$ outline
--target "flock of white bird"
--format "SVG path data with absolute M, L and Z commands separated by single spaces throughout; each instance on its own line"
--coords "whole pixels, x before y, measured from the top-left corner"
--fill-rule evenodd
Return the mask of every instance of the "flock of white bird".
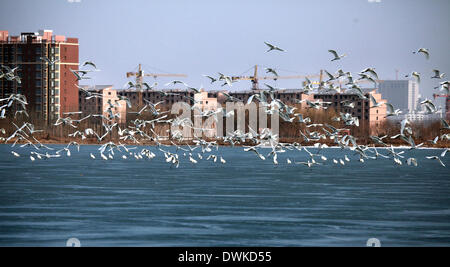
M 274 93 L 280 89 L 267 85 L 268 89 L 257 91 L 248 99 L 247 103 L 258 102 L 260 107 L 264 108 L 267 114 L 278 114 L 283 121 L 300 123 L 306 126 L 304 132 L 300 131 L 304 143 L 314 142 L 314 147 L 304 146 L 300 143 L 280 143 L 277 136 L 269 129 L 264 129 L 259 133 L 250 128 L 248 134 L 238 130 L 227 134 L 222 140 L 208 141 L 197 135 L 193 140 L 193 146 L 184 143 L 182 131 L 171 132 L 170 146 L 161 143 L 167 140 L 167 136 L 159 136 L 155 131 L 155 124 L 163 124 L 186 127 L 203 132 L 212 129 L 194 128 L 190 119 L 168 119 L 168 115 L 157 107 L 165 101 L 154 103 L 144 99 L 146 106 L 134 113 L 138 117 L 122 130 L 115 120 L 121 116 L 113 112 L 119 104 L 118 100 L 125 100 L 129 108 L 133 107 L 129 99 L 119 95 L 116 101 L 108 100 L 108 108 L 102 114 L 91 114 L 83 118 L 75 119 L 71 116 L 81 116 L 81 112 L 70 112 L 57 119 L 53 126 L 68 127 L 74 130 L 68 136 L 74 139 L 96 138 L 101 145 L 96 156 L 90 152 L 90 158 L 108 161 L 116 158 L 141 160 L 146 159 L 151 160 L 158 156 L 154 152 L 163 153 L 166 163 L 178 169 L 181 160 L 195 164 L 203 160 L 225 165 L 227 161 L 219 154 L 219 141 L 233 146 L 237 145 L 252 144 L 251 146 L 244 146 L 242 151 L 252 153 L 261 160 L 272 160 L 274 165 L 279 165 L 278 155 L 288 151 L 301 151 L 307 155 L 308 160 L 299 162 L 286 157 L 286 164 L 304 165 L 308 167 L 324 164 L 328 159 L 321 153 L 323 149 L 329 147 L 321 140 L 331 140 L 337 146 L 351 154 L 359 156 L 359 162 L 383 158 L 392 160 L 395 164 L 402 165 L 418 166 L 418 159 L 404 156 L 405 148 L 395 148 L 382 141 L 389 136 L 370 136 L 373 146 L 359 145 L 356 138 L 342 129 L 338 129 L 328 124 L 313 123 L 310 118 L 304 118 L 301 113 L 295 113 L 296 108 L 289 105 L 276 98 Z M 0 119 L 12 119 L 11 123 L 16 129 L 9 137 L 4 129 L 0 129 L 0 142 L 12 143 L 12 146 L 29 147 L 33 149 L 28 156 L 31 161 L 72 156 L 71 147 L 80 152 L 80 144 L 73 140 L 63 148 L 58 150 L 41 143 L 32 135 L 43 131 L 36 130 L 33 124 L 26 122 L 20 127 L 13 121 L 19 116 L 29 116 L 26 111 L 27 101 L 24 95 L 12 94 L 8 98 L 0 99 Z M 365 100 L 369 99 L 358 84 L 358 80 L 367 80 L 375 82 L 378 76 L 374 68 L 367 68 L 358 73 L 359 78 L 354 80 L 352 74 L 339 69 L 334 75 L 326 71 L 328 78 L 317 87 L 307 78 L 302 92 L 306 94 L 313 93 L 321 90 L 334 93 L 351 92 Z M 401 131 L 390 139 L 400 138 L 407 144 L 410 151 L 424 145 L 415 143 L 410 122 L 406 119 L 401 121 Z M 89 61 L 79 65 L 90 69 L 71 70 L 77 80 L 91 79 L 86 74 L 98 70 L 94 63 Z M 15 74 L 17 67 L 1 66 L 0 78 L 21 83 L 20 77 Z M 359 126 L 359 119 L 348 113 L 341 113 L 332 121 L 341 122 L 347 126 Z M 96 120 L 100 119 L 103 129 L 103 134 L 99 134 L 90 128 L 80 129 L 80 122 L 91 119 Z M 399 116 L 402 112 L 389 103 L 378 102 L 369 94 L 373 107 L 387 106 L 387 117 Z M 442 118 L 442 134 L 427 142 L 433 144 L 450 139 L 450 125 Z M 233 111 L 225 113 L 223 109 L 202 112 L 198 115 L 205 118 L 221 116 L 228 117 L 235 115 Z M 224 85 L 232 86 L 234 82 L 230 76 L 219 73 L 218 77 L 205 75 L 212 83 L 222 81 Z M 307 107 L 318 110 L 327 108 L 328 102 L 303 100 L 297 103 L 306 103 Z M 122 143 L 129 142 L 139 144 L 143 141 L 153 141 L 156 145 L 152 149 L 127 146 Z M 431 100 L 427 99 L 419 104 L 425 107 L 426 113 L 430 114 L 439 112 Z M 450 149 L 444 149 L 437 155 L 425 156 L 429 160 L 434 160 L 445 167 L 442 159 Z M 102 94 L 95 93 L 78 86 L 86 99 L 102 98 Z M 449 81 L 443 81 L 435 88 L 444 94 L 449 94 Z M 181 81 L 172 81 L 165 86 L 180 84 L 197 94 L 201 88 L 194 88 Z M 332 158 L 333 164 L 345 165 L 351 160 L 346 153 L 343 158 Z M 120 138 L 117 143 L 104 141 L 115 130 Z M 264 41 L 268 48 L 267 52 L 275 51 L 286 52 L 286 50 Z M 424 54 L 427 60 L 431 55 L 427 49 L 421 47 L 413 54 Z M 341 60 L 346 54 L 339 55 L 335 50 L 329 50 L 333 57 L 331 61 Z M 432 79 L 443 79 L 446 74 L 434 69 Z M 332 81 L 344 79 L 346 88 L 336 87 Z M 406 77 L 413 77 L 420 82 L 420 73 L 414 71 Z M 144 83 L 145 90 L 154 90 L 158 83 L 151 85 Z M 354 102 L 345 100 L 342 104 L 347 107 L 354 108 Z M 53 65 L 58 63 L 47 58 L 40 58 L 47 64 Z M 139 85 L 129 82 L 127 87 L 142 90 Z M 279 76 L 274 68 L 266 68 L 267 73 Z M 139 119 L 143 114 L 151 114 L 152 120 Z M 228 101 L 240 101 L 224 92 Z M 14 116 L 6 116 L 9 110 L 15 110 Z M 174 93 L 159 91 L 163 97 Z M 263 148 L 270 148 L 269 154 L 263 154 Z M 383 147 L 386 154 L 381 154 L 377 148 Z M 15 151 L 10 152 L 15 157 L 22 157 Z M 170 152 L 168 147 L 176 147 L 176 152 Z M 185 97 L 195 104 L 195 99 Z M 314 153 L 309 150 L 315 149 Z

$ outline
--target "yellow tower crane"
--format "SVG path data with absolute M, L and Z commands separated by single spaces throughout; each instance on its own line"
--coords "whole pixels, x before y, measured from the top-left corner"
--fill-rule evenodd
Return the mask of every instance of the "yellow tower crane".
M 126 74 L 127 78 L 132 77 L 136 77 L 136 87 L 138 95 L 139 104 L 141 105 L 143 102 L 142 90 L 144 81 L 144 77 L 155 77 L 153 78 L 162 77 L 187 77 L 187 75 L 183 74 L 168 74 L 158 73 L 160 74 L 154 73 L 144 73 L 144 71 L 141 64 L 139 64 L 138 68 L 138 72 L 127 72 Z
M 233 81 L 238 80 L 250 80 L 252 83 L 252 89 L 254 90 L 258 90 L 259 88 L 259 80 L 268 80 L 289 79 L 302 79 L 306 77 L 307 78 L 317 78 L 320 76 L 318 75 L 302 75 L 282 76 L 258 76 L 258 65 L 254 65 L 254 72 L 253 76 L 232 76 L 231 78 Z

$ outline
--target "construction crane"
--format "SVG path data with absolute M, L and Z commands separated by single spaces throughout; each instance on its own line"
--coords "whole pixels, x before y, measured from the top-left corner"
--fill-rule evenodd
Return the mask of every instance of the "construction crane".
M 138 72 L 127 72 L 126 74 L 127 78 L 132 77 L 136 77 L 136 81 L 135 86 L 137 90 L 138 96 L 138 103 L 141 104 L 143 103 L 143 94 L 142 90 L 144 81 L 144 77 L 154 77 L 155 79 L 158 77 L 187 77 L 187 75 L 183 74 L 164 74 L 148 73 L 144 73 L 144 71 L 141 64 L 139 64 L 138 68 Z
M 238 80 L 248 80 L 252 81 L 253 86 L 252 89 L 254 90 L 258 90 L 259 88 L 259 80 L 267 80 L 290 79 L 300 79 L 309 78 L 307 79 L 315 78 L 319 78 L 319 81 L 312 81 L 312 84 L 317 85 L 319 85 L 319 89 L 322 89 L 324 85 L 324 70 L 320 70 L 320 74 L 303 75 L 281 76 L 258 76 L 258 65 L 256 65 L 252 68 L 254 68 L 254 75 L 252 76 L 232 76 L 231 78 L 233 81 Z M 355 81 L 355 83 L 368 83 L 372 81 L 367 80 L 357 80 L 359 81 Z M 340 83 L 339 84 L 341 87 L 344 82 L 340 80 L 334 80 L 330 82 L 336 83 Z M 381 80 L 376 80 L 377 83 L 384 82 Z
M 318 75 L 309 75 L 305 76 L 303 75 L 283 76 L 258 76 L 258 65 L 256 65 L 252 68 L 254 68 L 254 72 L 253 76 L 233 76 L 231 77 L 232 81 L 239 80 L 250 80 L 252 83 L 252 89 L 254 90 L 258 90 L 259 88 L 259 81 L 262 80 L 268 80 L 289 79 L 302 79 L 306 77 L 309 78 L 317 78 L 320 76 Z

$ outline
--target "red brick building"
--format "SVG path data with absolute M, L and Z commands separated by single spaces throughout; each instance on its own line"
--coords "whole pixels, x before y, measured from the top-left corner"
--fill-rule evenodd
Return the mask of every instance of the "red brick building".
M 8 31 L 0 31 L 0 64 L 13 68 L 18 67 L 16 74 L 20 77 L 22 82 L 10 81 L 4 78 L 0 80 L 0 97 L 3 98 L 7 97 L 11 94 L 18 93 L 25 95 L 28 102 L 28 113 L 46 121 L 50 123 L 65 112 L 79 111 L 77 80 L 70 70 L 78 70 L 79 62 L 79 44 L 77 38 L 67 38 L 61 35 L 53 35 L 52 30 L 42 30 L 37 33 L 23 33 L 19 36 L 9 36 Z M 57 62 L 53 66 L 40 58 L 44 57 Z

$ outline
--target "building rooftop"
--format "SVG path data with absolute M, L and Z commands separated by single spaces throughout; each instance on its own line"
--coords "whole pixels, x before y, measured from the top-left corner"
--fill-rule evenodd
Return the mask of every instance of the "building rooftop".
M 211 90 L 206 92 L 212 93 L 227 92 L 227 93 L 236 94 L 253 94 L 256 92 L 264 91 L 268 91 L 268 89 L 257 89 L 255 90 L 252 89 L 248 90 L 232 90 L 234 91 L 228 90 Z M 303 89 L 280 89 L 275 91 L 278 93 L 302 93 L 303 91 Z
M 183 89 L 176 88 L 172 89 L 158 89 L 148 90 L 148 92 L 162 91 L 169 92 L 194 92 L 192 91 L 187 89 Z M 117 88 L 118 92 L 136 92 L 140 90 L 134 89 L 118 89 Z M 141 90 L 144 92 L 147 92 L 147 90 L 145 89 Z
M 325 91 L 313 93 L 311 94 L 315 95 L 336 95 L 334 94 L 341 95 L 354 95 L 356 94 L 353 90 L 349 90 L 346 92 L 339 93 L 333 92 L 333 93 Z M 363 93 L 366 94 L 370 93 L 377 90 L 377 88 L 362 88 Z
M 90 91 L 99 91 L 104 89 L 111 88 L 112 90 L 113 85 L 96 85 L 92 86 L 88 85 L 81 85 L 79 86 L 85 90 Z
M 29 43 L 27 42 L 36 43 L 78 43 L 78 38 L 72 38 L 61 35 L 54 35 L 52 30 L 39 30 L 39 32 L 23 32 L 18 36 L 10 36 L 8 31 L 0 30 L 0 43 Z

